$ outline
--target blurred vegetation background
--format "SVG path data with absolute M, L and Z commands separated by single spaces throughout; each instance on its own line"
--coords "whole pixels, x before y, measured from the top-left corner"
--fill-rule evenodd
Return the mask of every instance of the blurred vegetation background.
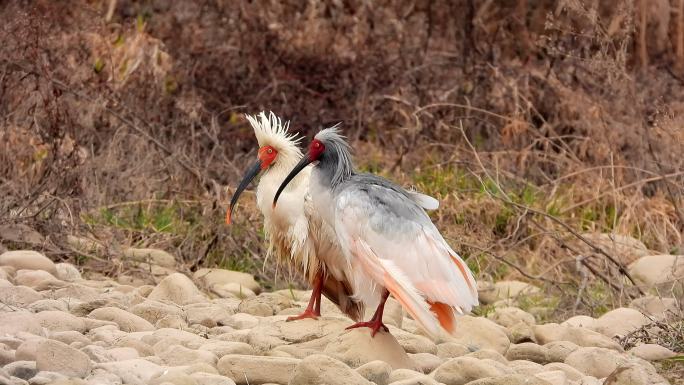
M 430 215 L 482 281 L 521 280 L 542 287 L 544 294 L 527 306 L 548 305 L 556 315 L 579 312 L 597 315 L 628 300 L 640 290 L 632 285 L 624 267 L 643 254 L 683 254 L 684 250 L 684 0 L 552 0 L 278 1 L 234 1 L 19 0 L 0 2 L 0 248 L 38 247 L 55 259 L 68 259 L 93 272 L 116 276 L 131 269 L 119 258 L 124 247 L 157 247 L 172 252 L 188 271 L 214 266 L 251 272 L 267 287 L 302 286 L 298 275 L 265 260 L 265 243 L 253 196 L 244 197 L 230 227 L 223 224 L 227 202 L 246 166 L 256 157 L 257 143 L 243 114 L 271 110 L 291 122 L 291 128 L 309 137 L 325 125 L 339 121 L 354 148 L 358 166 L 439 198 L 442 206 Z M 95 242 L 90 250 L 79 249 L 75 240 Z

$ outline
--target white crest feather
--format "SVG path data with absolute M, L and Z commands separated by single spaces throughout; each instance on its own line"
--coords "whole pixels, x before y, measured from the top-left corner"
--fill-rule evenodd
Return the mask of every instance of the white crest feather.
M 297 155 L 301 158 L 301 152 L 297 147 L 302 138 L 295 134 L 288 133 L 289 127 L 289 121 L 284 122 L 271 111 L 268 116 L 263 110 L 258 116 L 253 116 L 246 114 L 245 116 L 252 126 L 254 130 L 258 143 L 260 147 L 268 146 L 272 146 L 279 152 L 288 152 L 288 155 Z

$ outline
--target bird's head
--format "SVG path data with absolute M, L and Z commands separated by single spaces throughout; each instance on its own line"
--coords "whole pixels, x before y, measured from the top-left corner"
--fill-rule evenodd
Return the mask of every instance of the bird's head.
M 330 173 L 330 181 L 332 185 L 335 185 L 353 173 L 353 168 L 350 151 L 350 147 L 341 134 L 339 132 L 338 125 L 321 130 L 314 138 L 310 144 L 307 152 L 301 160 L 294 167 L 290 173 L 283 181 L 276 193 L 274 197 L 273 206 L 275 207 L 279 196 L 285 188 L 296 176 L 300 172 L 308 165 L 315 162 L 321 163 L 327 168 Z
M 253 127 L 259 146 L 257 154 L 257 161 L 247 171 L 231 199 L 230 206 L 226 216 L 226 223 L 230 224 L 233 209 L 241 194 L 254 178 L 262 172 L 272 172 L 276 170 L 286 173 L 303 155 L 297 145 L 302 138 L 288 132 L 289 122 L 282 123 L 281 119 L 272 112 L 267 116 L 265 112 L 261 112 L 258 116 L 245 115 L 247 119 Z

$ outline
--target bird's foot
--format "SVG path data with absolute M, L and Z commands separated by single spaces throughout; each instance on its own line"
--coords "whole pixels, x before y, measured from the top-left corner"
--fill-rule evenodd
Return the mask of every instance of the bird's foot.
M 312 319 L 318 319 L 319 316 L 320 318 L 320 312 L 316 312 L 310 309 L 306 309 L 304 312 L 299 315 L 295 316 L 288 317 L 285 322 L 288 322 L 305 319 L 309 318 Z
M 356 328 L 367 327 L 371 329 L 371 336 L 374 337 L 377 332 L 382 328 L 385 332 L 389 332 L 389 330 L 385 324 L 380 320 L 372 320 L 365 322 L 358 322 L 352 325 L 345 328 L 347 330 Z

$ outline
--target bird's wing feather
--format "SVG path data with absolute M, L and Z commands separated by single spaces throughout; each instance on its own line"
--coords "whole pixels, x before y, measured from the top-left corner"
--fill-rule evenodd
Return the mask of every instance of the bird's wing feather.
M 454 310 L 460 313 L 469 311 L 478 302 L 474 278 L 462 260 L 449 246 L 423 210 L 399 187 L 383 179 L 365 176 L 359 180 L 352 179 L 343 190 L 338 192 L 336 212 L 336 232 L 351 246 L 353 254 L 374 279 L 384 283 L 396 298 L 396 293 L 392 291 L 392 283 L 402 296 L 413 300 L 413 290 L 425 297 L 422 307 L 413 303 L 404 304 L 417 320 L 425 319 L 426 329 L 430 327 L 428 317 L 420 314 L 424 312 L 429 303 L 434 308 L 430 314 L 443 315 L 445 308 L 439 304 L 448 305 L 449 313 L 445 315 L 450 319 Z
M 439 208 L 439 201 L 436 199 L 428 195 L 420 193 L 416 191 L 408 191 L 409 197 L 417 204 L 424 209 L 429 210 L 435 210 Z

